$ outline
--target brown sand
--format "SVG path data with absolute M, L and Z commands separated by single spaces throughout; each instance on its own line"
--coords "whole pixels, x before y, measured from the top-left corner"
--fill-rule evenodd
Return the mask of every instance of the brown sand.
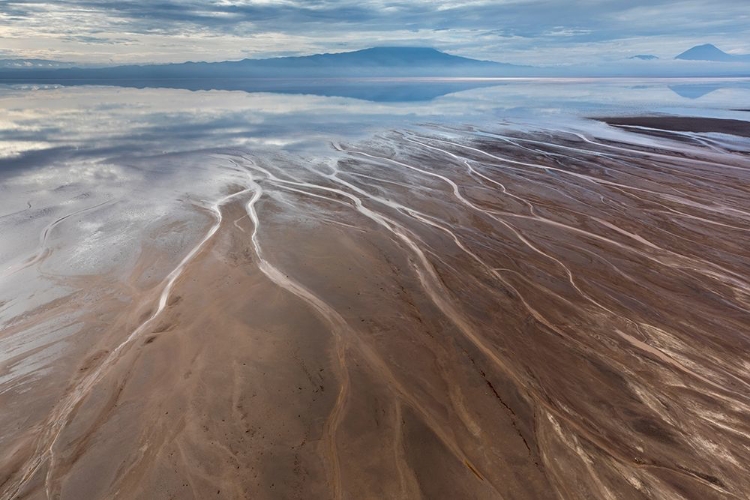
M 750 341 L 750 160 L 739 155 L 695 148 L 678 152 L 601 141 L 565 133 L 491 136 L 456 130 L 420 135 L 395 133 L 344 149 L 340 161 L 330 165 L 229 155 L 257 179 L 222 206 L 223 223 L 179 277 L 163 312 L 114 357 L 110 353 L 156 308 L 160 285 L 134 295 L 129 307 L 105 299 L 94 305 L 88 325 L 108 325 L 96 347 L 80 347 L 69 378 L 39 386 L 38 404 L 11 392 L 2 393 L 3 426 L 6 451 L 0 458 L 0 498 L 446 498 L 746 498 L 750 492 L 750 382 L 748 356 Z M 86 375 L 101 370 L 90 385 Z
M 603 118 L 602 121 L 614 126 L 627 127 L 643 127 L 660 130 L 670 131 L 704 133 L 711 132 L 720 133 L 745 137 L 750 137 L 750 122 L 741 120 L 709 118 L 666 116 L 638 116 L 632 117 Z

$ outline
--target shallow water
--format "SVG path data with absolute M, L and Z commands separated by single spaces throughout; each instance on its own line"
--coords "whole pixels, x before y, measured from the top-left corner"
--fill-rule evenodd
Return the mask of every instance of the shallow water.
M 459 91 L 444 82 L 373 83 L 302 90 L 326 95 L 261 93 L 96 87 L 0 87 L 0 406 L 0 445 L 11 451 L 0 464 L 0 497 L 104 497 L 116 489 L 127 497 L 172 495 L 187 483 L 194 498 L 218 490 L 230 496 L 435 497 L 432 487 L 475 498 L 686 495 L 696 498 L 742 497 L 749 486 L 740 465 L 747 462 L 748 367 L 748 261 L 750 140 L 730 135 L 614 128 L 589 117 L 654 114 L 748 120 L 750 81 L 720 81 L 497 81 Z M 242 403 L 249 394 L 300 388 L 320 378 L 312 394 Z M 244 441 L 244 425 L 272 438 L 272 444 Z M 209 437 L 198 432 L 207 413 L 216 424 Z M 160 426 L 175 430 L 166 441 L 150 434 Z M 165 469 L 176 474 L 165 487 L 154 471 Z M 281 449 L 300 446 L 294 467 Z M 230 450 L 228 459 L 208 446 L 217 440 Z M 222 411 L 222 397 L 233 401 L 232 411 Z M 438 470 L 444 482 L 427 479 Z M 201 382 L 186 382 L 197 371 Z
M 659 113 L 744 119 L 748 112 L 732 111 L 750 100 L 750 80 L 729 79 L 712 81 L 550 80 L 498 81 L 496 86 L 473 89 L 432 98 L 444 90 L 444 81 L 401 84 L 404 102 L 388 102 L 388 82 L 367 83 L 367 96 L 387 102 L 312 95 L 102 87 L 0 87 L 0 231 L 7 236 L 0 244 L 0 271 L 14 285 L 0 287 L 0 326 L 29 306 L 36 306 L 57 296 L 54 292 L 42 298 L 36 284 L 26 294 L 22 283 L 39 279 L 34 270 L 28 279 L 24 273 L 44 255 L 43 268 L 55 274 L 90 274 L 133 264 L 140 233 L 160 221 L 181 222 L 193 205 L 216 200 L 229 182 L 242 183 L 243 175 L 227 169 L 214 154 L 235 149 L 264 157 L 309 156 L 324 159 L 335 154 L 333 143 L 362 140 L 389 130 L 415 129 L 425 125 L 476 126 L 492 129 L 503 125 L 520 131 L 543 130 L 569 130 L 611 136 L 620 133 L 586 117 Z M 197 236 L 188 228 L 158 242 L 168 247 L 176 237 L 172 253 Z M 630 140 L 649 141 L 631 134 Z

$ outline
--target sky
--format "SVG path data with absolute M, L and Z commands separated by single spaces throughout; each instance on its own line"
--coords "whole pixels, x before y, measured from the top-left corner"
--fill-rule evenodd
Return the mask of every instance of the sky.
M 456 55 L 519 64 L 548 65 L 613 62 L 639 54 L 651 54 L 668 59 L 697 44 L 712 43 L 729 53 L 750 53 L 750 10 L 746 0 L 478 0 L 67 0 L 0 0 L 0 58 L 46 59 L 82 63 L 105 64 L 230 60 L 345 51 L 385 45 L 429 46 Z

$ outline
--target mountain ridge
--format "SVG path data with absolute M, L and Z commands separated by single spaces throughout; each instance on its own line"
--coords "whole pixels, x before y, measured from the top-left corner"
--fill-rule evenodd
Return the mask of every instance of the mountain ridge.
M 31 83 L 75 85 L 99 84 L 142 87 L 165 87 L 200 89 L 232 89 L 267 88 L 267 83 L 261 84 L 260 80 L 298 80 L 313 85 L 332 80 L 367 78 L 439 78 L 574 77 L 750 77 L 750 56 L 736 56 L 722 52 L 713 45 L 696 46 L 677 56 L 676 60 L 654 59 L 648 54 L 635 56 L 633 64 L 611 63 L 598 63 L 537 67 L 473 59 L 446 53 L 430 47 L 375 47 L 353 51 L 309 55 L 213 62 L 190 61 L 178 63 L 107 66 L 42 67 L 17 64 L 0 68 L 0 83 Z M 732 64 L 719 64 L 701 59 L 706 54 L 724 54 Z
M 522 73 L 530 67 L 490 61 L 479 60 L 448 54 L 432 48 L 422 47 L 375 47 L 356 51 L 297 56 L 214 62 L 193 62 L 139 65 L 127 65 L 91 68 L 86 67 L 41 69 L 37 68 L 0 68 L 7 70 L 0 77 L 31 76 L 38 78 L 113 79 L 142 78 L 161 79 L 184 78 L 238 78 L 351 77 L 446 76 L 502 76 Z
M 709 43 L 695 46 L 683 52 L 675 57 L 676 60 L 697 61 L 728 62 L 750 62 L 750 55 L 738 55 L 726 53 L 714 45 Z

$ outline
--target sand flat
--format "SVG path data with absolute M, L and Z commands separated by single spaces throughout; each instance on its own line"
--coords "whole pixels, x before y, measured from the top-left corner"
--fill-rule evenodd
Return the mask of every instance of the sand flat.
M 238 173 L 208 208 L 195 208 L 201 231 L 177 256 L 155 249 L 141 254 L 126 288 L 114 279 L 110 298 L 78 303 L 75 295 L 28 315 L 19 329 L 81 309 L 79 347 L 70 350 L 66 365 L 22 394 L 10 383 L 0 393 L 4 407 L 2 440 L 9 452 L 0 456 L 0 498 L 669 498 L 742 498 L 750 489 L 746 466 L 750 459 L 750 381 L 747 356 L 750 330 L 750 171 L 748 156 L 717 146 L 617 132 L 616 140 L 570 130 L 537 130 L 509 126 L 483 129 L 436 127 L 386 133 L 365 141 L 337 144 L 329 157 L 263 156 L 240 150 L 221 151 L 221 159 Z M 154 263 L 172 262 L 150 280 L 137 279 Z M 106 324 L 106 334 L 88 344 L 85 335 L 96 324 Z

